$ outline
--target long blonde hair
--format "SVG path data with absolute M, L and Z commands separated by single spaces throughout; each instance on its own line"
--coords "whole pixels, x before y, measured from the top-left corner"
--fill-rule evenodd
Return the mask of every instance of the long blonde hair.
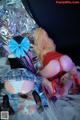
M 56 46 L 52 39 L 50 38 L 49 37 L 47 33 L 44 29 L 40 28 L 37 28 L 34 33 L 34 46 L 37 53 L 41 60 L 43 59 L 43 55 L 50 51 L 55 51 Z

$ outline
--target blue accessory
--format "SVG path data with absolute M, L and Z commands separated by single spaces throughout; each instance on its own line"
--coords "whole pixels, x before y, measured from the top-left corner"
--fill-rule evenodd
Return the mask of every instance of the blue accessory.
M 12 53 L 14 53 L 15 56 L 19 58 L 21 57 L 25 57 L 26 56 L 26 52 L 29 50 L 30 46 L 30 42 L 28 38 L 26 37 L 25 36 L 20 44 L 19 44 L 13 39 L 12 38 L 9 42 L 9 49 L 10 49 Z

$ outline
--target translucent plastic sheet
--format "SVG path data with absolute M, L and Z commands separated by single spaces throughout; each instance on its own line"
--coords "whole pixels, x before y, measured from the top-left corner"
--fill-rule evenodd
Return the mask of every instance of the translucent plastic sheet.
M 6 53 L 9 53 L 8 46 L 8 40 L 13 37 L 16 36 L 28 33 L 31 33 L 32 34 L 35 28 L 38 27 L 38 26 L 32 17 L 25 9 L 21 1 L 22 0 L 1 0 L 0 3 L 0 46 L 3 42 L 3 47 L 4 49 L 3 48 L 2 52 L 4 51 L 5 53 L 5 49 L 6 49 Z M 0 53 L 3 58 L 3 54 L 2 56 L 3 53 Z M 1 46 L 0 48 L 2 49 Z M 5 54 L 4 57 L 6 56 Z
M 6 39 L 12 37 L 10 36 L 20 35 L 24 33 L 31 33 L 33 29 L 37 27 L 37 24 L 35 22 L 28 13 L 25 9 L 21 1 L 19 0 L 15 1 L 17 0 L 4 0 L 4 2 L 0 4 L 1 5 L 0 8 L 0 35 L 4 37 Z

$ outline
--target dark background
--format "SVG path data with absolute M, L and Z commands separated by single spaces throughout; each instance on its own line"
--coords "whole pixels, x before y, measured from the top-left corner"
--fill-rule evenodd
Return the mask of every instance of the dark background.
M 68 54 L 73 60 L 77 65 L 80 65 L 80 5 L 62 5 L 56 4 L 56 1 L 54 0 L 22 0 L 23 3 L 26 9 L 30 10 L 31 14 L 32 12 L 33 17 L 39 26 L 45 29 L 48 33 L 51 38 L 53 38 L 54 42 L 55 42 L 57 47 L 57 51 L 62 52 L 60 53 Z

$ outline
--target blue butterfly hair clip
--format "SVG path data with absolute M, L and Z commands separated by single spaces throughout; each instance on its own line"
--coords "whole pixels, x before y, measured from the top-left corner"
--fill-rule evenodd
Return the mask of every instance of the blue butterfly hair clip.
M 9 44 L 8 43 L 10 51 L 13 53 L 14 53 L 15 56 L 19 58 L 21 57 L 25 57 L 26 56 L 26 52 L 29 50 L 30 46 L 30 42 L 28 38 L 26 37 L 25 36 L 20 44 L 18 44 L 14 39 L 10 39 Z

